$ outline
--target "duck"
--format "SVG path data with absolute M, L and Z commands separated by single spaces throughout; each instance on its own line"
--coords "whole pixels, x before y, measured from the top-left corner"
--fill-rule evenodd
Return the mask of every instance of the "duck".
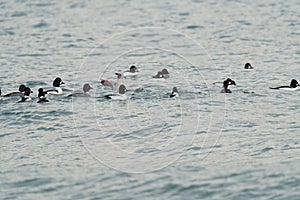
M 124 84 L 123 83 L 123 79 L 124 77 L 123 73 L 115 73 L 116 76 L 117 74 L 117 81 L 115 82 L 102 79 L 101 79 L 100 83 L 104 86 L 110 87 L 113 88 L 119 89 L 120 85 Z
M 56 77 L 53 82 L 53 89 L 48 89 L 50 90 L 44 91 L 48 94 L 55 95 L 59 95 L 63 94 L 63 91 L 61 87 L 60 87 L 63 83 L 64 85 L 64 83 L 60 77 Z
M 136 76 L 138 73 L 139 72 L 136 65 L 131 65 L 127 71 L 123 72 L 123 76 L 125 77 L 132 76 Z
M 290 91 L 295 91 L 300 89 L 298 81 L 294 79 L 292 79 L 289 86 L 285 86 L 273 87 L 268 87 L 271 89 L 285 90 Z
M 160 71 L 159 70 L 155 76 L 152 76 L 152 78 L 154 78 L 159 79 L 164 78 L 162 72 Z
M 44 91 L 43 88 L 39 88 L 38 91 L 38 99 L 37 103 L 41 103 L 50 102 L 48 101 L 50 100 L 46 99 L 45 94 L 46 94 L 48 93 Z
M 167 69 L 164 68 L 163 70 L 156 72 L 158 73 L 154 76 L 151 77 L 153 78 L 160 79 L 164 78 L 165 79 L 170 77 L 170 75 Z
M 236 85 L 235 81 L 229 78 L 227 78 L 223 83 L 223 90 L 222 88 L 221 93 L 231 93 L 231 91 L 232 90 L 228 89 L 229 85 Z
M 179 97 L 179 93 L 177 87 L 173 87 L 172 93 L 170 94 L 170 98 L 177 97 Z
M 22 96 L 21 100 L 18 101 L 18 103 L 27 102 L 32 101 L 31 97 L 30 96 L 30 95 L 32 92 L 30 88 L 29 87 L 25 87 L 24 95 Z
M 99 82 L 104 86 L 105 86 L 113 88 L 114 86 L 113 82 L 107 80 L 103 80 L 103 79 Z
M 19 96 L 23 96 L 25 91 L 26 86 L 23 84 L 22 83 L 19 87 L 19 90 L 18 91 L 9 93 L 4 95 L 4 97 L 12 97 Z
M 120 85 L 118 94 L 113 94 L 105 95 L 105 98 L 113 100 L 126 100 L 127 98 L 126 94 L 125 93 L 127 90 L 125 86 L 126 85 L 121 84 L 123 85 Z
M 161 71 L 162 73 L 163 78 L 169 78 L 170 76 L 170 75 L 169 71 L 165 68 Z
M 83 86 L 83 92 L 78 92 L 68 95 L 68 97 L 90 97 L 90 94 L 87 93 L 92 89 L 94 89 L 87 83 L 86 82 Z
M 245 69 L 254 69 L 252 65 L 249 63 L 245 63 L 244 68 Z

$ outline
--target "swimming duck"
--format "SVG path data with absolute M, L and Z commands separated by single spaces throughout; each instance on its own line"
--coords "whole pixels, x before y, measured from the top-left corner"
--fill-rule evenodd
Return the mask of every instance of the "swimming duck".
M 236 85 L 235 81 L 229 78 L 227 79 L 223 82 L 223 90 L 221 90 L 221 93 L 231 93 L 231 91 L 232 90 L 228 89 L 229 85 Z
M 124 77 L 131 76 L 136 76 L 138 73 L 139 72 L 136 65 L 131 65 L 129 69 L 130 70 L 128 70 L 124 72 L 123 71 L 123 75 Z
M 289 86 L 284 86 L 274 87 L 270 87 L 270 89 L 278 89 L 282 90 L 295 91 L 300 89 L 299 84 L 297 81 L 298 80 L 292 79 Z
M 23 96 L 25 91 L 26 86 L 23 84 L 22 83 L 19 87 L 19 91 L 17 92 L 12 92 L 4 95 L 4 97 L 10 97 L 19 96 Z
M 123 84 L 123 80 L 124 76 L 123 73 L 115 73 L 116 76 L 117 74 L 117 81 L 115 82 L 101 79 L 100 83 L 104 86 L 105 86 L 118 89 L 120 86 L 121 85 Z
M 153 78 L 159 79 L 164 78 L 165 79 L 170 77 L 170 75 L 167 69 L 163 69 L 162 71 L 158 71 L 156 75 L 154 76 L 151 77 Z
M 156 75 L 151 77 L 154 78 L 158 79 L 163 78 L 163 75 L 161 71 L 158 71 Z
M 169 71 L 166 69 L 164 69 L 161 71 L 162 73 L 163 78 L 169 78 L 170 76 Z
M 244 67 L 244 69 L 253 69 L 253 67 L 250 63 L 246 63 Z
M 47 94 L 58 95 L 63 94 L 63 91 L 61 87 L 60 87 L 63 83 L 64 85 L 64 83 L 60 77 L 58 77 L 54 79 L 53 84 L 53 88 L 46 91 Z
M 170 94 L 170 98 L 177 97 L 179 97 L 179 93 L 178 92 L 177 87 L 173 87 L 172 93 Z
M 90 97 L 90 94 L 87 93 L 92 89 L 94 89 L 87 83 L 85 83 L 83 87 L 83 92 L 78 92 L 68 95 L 68 97 Z
M 50 102 L 48 101 L 50 100 L 46 99 L 45 94 L 48 93 L 44 91 L 43 88 L 39 88 L 38 91 L 38 99 L 37 103 L 41 103 Z
M 30 88 L 29 87 L 25 87 L 24 95 L 22 96 L 21 100 L 18 101 L 18 103 L 26 102 L 31 101 L 33 100 L 31 99 L 30 95 L 32 92 Z
M 121 84 L 123 85 L 120 85 L 118 94 L 113 94 L 105 95 L 106 98 L 114 100 L 126 100 L 127 98 L 126 94 L 125 93 L 127 90 L 125 86 L 126 85 Z

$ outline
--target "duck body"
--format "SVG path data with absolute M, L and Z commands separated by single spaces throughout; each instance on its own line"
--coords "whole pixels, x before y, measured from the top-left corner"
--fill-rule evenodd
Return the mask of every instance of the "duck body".
M 43 88 L 39 88 L 38 91 L 38 99 L 37 103 L 45 103 L 50 101 L 47 99 L 46 100 L 45 94 L 46 94 L 48 93 L 44 91 Z
M 130 70 L 128 70 L 124 72 L 123 73 L 124 78 L 125 77 L 132 76 L 136 76 L 138 73 L 139 72 L 136 66 L 137 65 L 131 65 L 129 69 Z
M 106 95 L 107 100 L 108 99 L 115 100 L 126 100 L 127 98 L 128 97 L 124 94 L 125 95 L 117 94 L 112 94 L 110 95 Z
M 293 79 L 292 79 L 289 86 L 284 86 L 274 87 L 270 87 L 270 89 L 282 90 L 291 91 L 296 91 L 300 89 L 300 85 L 297 80 Z
M 161 79 L 166 79 L 170 77 L 170 75 L 167 69 L 163 69 L 162 71 L 158 71 L 156 75 L 154 76 L 152 76 L 152 78 Z
M 21 98 L 24 94 L 26 87 L 24 84 L 21 84 L 19 87 L 19 91 L 9 93 L 4 95 L 3 97 L 18 97 L 16 96 L 20 97 L 21 95 Z
M 17 102 L 20 103 L 33 101 L 32 100 L 30 96 L 31 91 L 32 92 L 30 88 L 28 87 L 26 87 L 24 93 L 24 95 L 20 98 L 22 99 Z
M 236 85 L 235 81 L 229 78 L 227 79 L 223 82 L 223 90 L 222 88 L 221 93 L 231 93 L 231 91 L 232 90 L 228 89 L 229 85 Z
M 124 76 L 123 73 L 115 73 L 116 76 L 117 74 L 117 81 L 115 82 L 102 79 L 100 82 L 103 86 L 110 87 L 115 89 L 119 89 L 120 85 L 122 85 L 124 81 L 123 80 Z
M 60 95 L 63 94 L 63 91 L 61 87 L 60 87 L 63 83 L 64 85 L 64 83 L 60 77 L 58 77 L 54 79 L 53 84 L 53 88 L 45 91 L 46 94 L 56 95 Z
M 152 78 L 159 79 L 160 79 L 164 78 L 162 72 L 160 71 L 158 72 L 157 73 L 154 77 L 153 75 Z
M 246 63 L 244 67 L 244 69 L 254 69 L 252 65 L 250 63 Z
M 87 93 L 92 89 L 94 89 L 87 83 L 85 84 L 84 84 L 83 88 L 83 92 L 78 92 L 68 95 L 68 97 L 90 97 L 90 94 Z
M 170 98 L 179 97 L 179 93 L 177 88 L 175 87 L 174 86 L 171 94 L 170 93 Z
M 125 85 L 121 84 L 123 85 L 120 85 L 118 94 L 113 94 L 105 95 L 105 98 L 113 100 L 126 100 L 127 98 L 127 97 L 125 93 L 127 89 L 126 89 Z

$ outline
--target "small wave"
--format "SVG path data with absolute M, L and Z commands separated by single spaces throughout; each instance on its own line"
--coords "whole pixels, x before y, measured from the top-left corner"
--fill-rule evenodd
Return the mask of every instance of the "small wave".
M 29 179 L 12 183 L 12 186 L 17 188 L 22 187 L 36 187 L 47 184 L 52 182 L 52 179 L 50 178 L 32 178 L 34 179 Z
M 10 16 L 13 17 L 23 17 L 28 15 L 24 12 L 15 12 Z
M 32 26 L 34 28 L 42 28 L 47 27 L 51 24 L 49 24 L 43 21 L 41 21 L 41 22 Z
M 190 29 L 200 29 L 205 28 L 203 26 L 195 25 L 190 25 L 185 28 Z
M 40 54 L 36 53 L 34 54 L 19 54 L 16 56 L 21 57 L 38 57 L 45 56 L 49 56 L 49 54 Z
M 179 13 L 180 16 L 187 16 L 191 14 L 189 12 L 185 12 L 183 13 Z
M 0 134 L 0 138 L 3 137 L 8 136 L 13 134 L 11 133 L 3 133 L 5 134 Z

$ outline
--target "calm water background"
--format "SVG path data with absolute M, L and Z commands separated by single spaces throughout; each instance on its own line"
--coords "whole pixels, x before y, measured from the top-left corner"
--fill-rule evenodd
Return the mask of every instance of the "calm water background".
M 90 0 L 70 1 L 31 1 L 21 0 L 0 1 L 1 38 L 0 61 L 0 84 L 3 94 L 16 90 L 21 83 L 26 83 L 33 91 L 33 103 L 16 104 L 17 98 L 3 98 L 0 102 L 1 107 L 0 158 L 0 199 L 250 199 L 299 199 L 300 181 L 300 121 L 299 92 L 284 92 L 268 90 L 269 86 L 288 84 L 292 78 L 300 80 L 300 28 L 299 1 L 195 1 L 94 1 Z M 113 79 L 115 71 L 123 71 L 133 62 L 141 69 L 138 77 L 126 79 L 129 100 L 125 102 L 110 102 L 100 97 L 112 91 L 97 84 L 100 78 Z M 49 87 L 56 76 L 63 77 L 65 96 L 49 97 L 50 103 L 42 105 L 35 104 L 38 87 Z M 69 99 L 66 95 L 81 88 L 86 81 L 94 87 L 91 99 Z M 221 86 L 211 84 L 232 77 L 237 83 L 232 94 L 220 94 Z M 171 72 L 171 77 L 165 81 L 153 81 L 150 76 L 165 67 Z M 182 95 L 177 99 L 167 98 L 173 86 L 177 86 Z M 245 62 L 251 62 L 255 69 L 251 71 L 242 70 Z

